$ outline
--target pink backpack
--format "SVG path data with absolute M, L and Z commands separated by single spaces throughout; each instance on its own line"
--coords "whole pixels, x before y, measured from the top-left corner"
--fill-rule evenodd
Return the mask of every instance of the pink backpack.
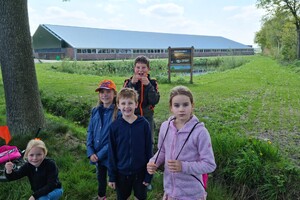
M 204 189 L 206 190 L 207 188 L 208 178 L 208 174 L 202 174 L 203 184 Z
M 10 161 L 12 161 L 21 157 L 21 154 L 16 146 L 4 145 L 0 147 L 0 164 Z

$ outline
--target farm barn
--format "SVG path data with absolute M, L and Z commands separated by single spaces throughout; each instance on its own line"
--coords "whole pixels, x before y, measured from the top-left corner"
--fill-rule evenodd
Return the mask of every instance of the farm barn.
M 74 60 L 102 60 L 125 59 L 130 59 L 134 58 L 138 55 L 143 54 L 151 58 L 168 58 L 168 47 L 176 48 L 177 47 L 194 47 L 194 57 L 218 56 L 235 55 L 254 55 L 254 49 L 250 46 L 242 44 L 220 36 L 205 36 L 199 35 L 177 34 L 166 33 L 146 32 L 122 30 L 114 30 L 94 28 L 67 26 L 40 24 L 32 38 L 33 42 L 34 56 L 40 59 L 61 59 L 68 58 Z

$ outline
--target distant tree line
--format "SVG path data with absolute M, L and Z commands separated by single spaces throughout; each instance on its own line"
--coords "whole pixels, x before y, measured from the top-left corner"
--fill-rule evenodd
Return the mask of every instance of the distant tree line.
M 283 60 L 292 61 L 296 59 L 300 59 L 300 0 L 257 0 L 257 6 L 266 10 L 267 11 L 267 15 L 263 17 L 261 30 L 256 33 L 255 38 L 255 43 L 259 44 L 262 49 L 262 52 L 267 55 L 270 55 L 278 59 Z

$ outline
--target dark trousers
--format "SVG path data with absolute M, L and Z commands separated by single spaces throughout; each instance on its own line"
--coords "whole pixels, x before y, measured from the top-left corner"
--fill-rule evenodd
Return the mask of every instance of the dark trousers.
M 98 188 L 98 195 L 99 197 L 103 197 L 106 196 L 107 179 L 107 167 L 99 164 L 98 162 L 96 169 L 97 169 Z
M 126 200 L 130 197 L 132 190 L 134 191 L 134 195 L 137 199 L 142 200 L 146 200 L 147 196 L 147 189 L 145 185 L 143 185 L 143 183 L 145 175 L 145 171 L 142 170 L 142 171 L 136 174 L 127 176 L 120 174 L 118 174 L 116 185 L 117 187 L 117 199 L 120 200 Z
M 155 135 L 154 130 L 155 124 L 154 123 L 153 116 L 149 116 L 149 117 L 144 116 L 145 118 L 148 122 L 150 127 L 152 138 L 153 150 L 155 146 Z

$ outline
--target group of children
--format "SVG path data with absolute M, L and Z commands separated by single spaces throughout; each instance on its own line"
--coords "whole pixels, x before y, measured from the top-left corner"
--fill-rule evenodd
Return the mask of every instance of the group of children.
M 149 73 L 149 59 L 144 56 L 140 56 L 135 59 L 134 66 L 134 74 L 131 78 L 124 80 L 124 86 L 117 95 L 116 84 L 111 80 L 102 80 L 95 92 L 99 92 L 99 103 L 93 110 L 88 128 L 87 139 L 87 155 L 91 163 L 96 164 L 98 183 L 98 200 L 106 199 L 107 173 L 109 178 L 108 184 L 111 188 L 116 189 L 118 199 L 128 199 L 133 191 L 136 198 L 141 200 L 147 198 L 147 188 L 150 184 L 152 177 L 147 171 L 146 165 L 152 156 L 153 152 L 154 130 L 153 120 L 154 106 L 159 102 L 160 96 L 158 89 L 156 80 L 151 79 Z
M 88 131 L 87 148 L 88 156 L 91 162 L 97 166 L 98 186 L 99 184 L 98 197 L 99 200 L 106 199 L 107 173 L 109 178 L 108 185 L 117 191 L 117 200 L 127 200 L 131 195 L 133 189 L 134 199 L 143 200 L 147 199 L 147 187 L 151 182 L 152 176 L 160 165 L 164 164 L 164 200 L 170 200 L 193 199 L 198 200 L 206 199 L 206 192 L 199 182 L 203 182 L 201 174 L 209 173 L 215 170 L 216 166 L 209 133 L 205 127 L 193 113 L 194 103 L 193 95 L 187 87 L 181 86 L 174 87 L 171 91 L 169 101 L 169 106 L 172 116 L 165 122 L 161 124 L 158 140 L 158 150 L 153 157 L 152 152 L 152 144 L 154 141 L 154 125 L 153 121 L 154 107 L 159 101 L 160 97 L 156 80 L 151 79 L 149 73 L 150 68 L 148 58 L 144 56 L 140 56 L 135 59 L 134 66 L 134 73 L 132 77 L 124 81 L 123 87 L 116 95 L 116 87 L 112 80 L 103 80 L 95 91 L 99 91 L 99 98 L 100 104 L 93 109 Z M 119 113 L 117 114 L 111 114 L 116 112 L 116 107 Z M 105 157 L 101 156 L 105 150 Z M 103 101 L 110 99 L 109 103 Z M 100 113 L 108 113 L 104 115 Z
M 216 166 L 209 133 L 205 127 L 193 113 L 194 101 L 191 91 L 186 86 L 176 86 L 170 91 L 169 106 L 172 116 L 161 125 L 158 137 L 158 150 L 153 156 L 154 128 L 153 117 L 154 107 L 159 101 L 160 97 L 157 82 L 149 77 L 149 59 L 144 56 L 137 56 L 134 65 L 134 76 L 124 81 L 124 86 L 118 93 L 115 84 L 112 80 L 102 80 L 96 90 L 99 94 L 99 101 L 97 106 L 93 108 L 87 132 L 87 156 L 92 164 L 96 165 L 98 184 L 98 200 L 105 200 L 107 185 L 116 191 L 118 200 L 126 200 L 130 198 L 132 191 L 136 200 L 147 200 L 147 188 L 150 184 L 153 175 L 159 166 L 164 164 L 164 200 L 175 200 L 192 199 L 199 200 L 206 199 L 207 193 L 200 183 L 203 182 L 201 174 L 209 173 L 215 170 Z M 28 176 L 34 193 L 29 200 L 40 199 L 57 199 L 63 194 L 56 167 L 50 160 L 45 159 L 47 152 L 45 147 L 37 146 L 26 149 L 28 161 L 27 167 L 23 167 L 19 170 L 13 170 L 10 163 L 6 163 L 6 176 L 11 180 L 17 179 L 23 176 Z M 53 170 L 51 175 L 38 183 L 36 175 L 41 168 L 48 165 Z M 107 183 L 107 174 L 109 178 Z

